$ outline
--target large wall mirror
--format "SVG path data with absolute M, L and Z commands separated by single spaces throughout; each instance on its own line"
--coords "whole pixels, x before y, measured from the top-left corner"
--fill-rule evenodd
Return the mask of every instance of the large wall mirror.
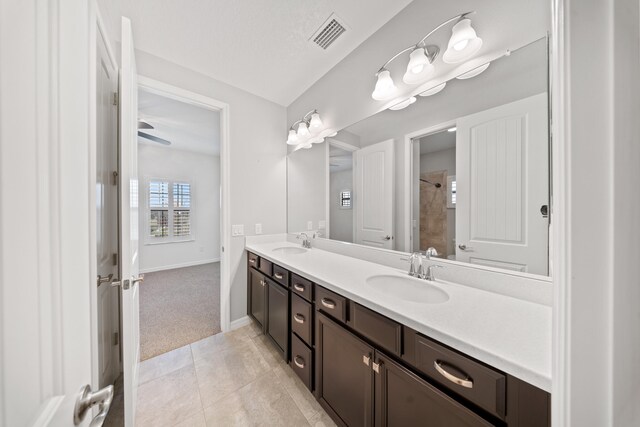
M 544 276 L 550 275 L 549 251 L 550 201 L 548 39 L 543 37 L 513 48 L 476 68 L 473 73 L 452 76 L 446 81 L 428 88 L 412 100 L 385 110 L 343 129 L 323 144 L 291 152 L 288 157 L 288 232 L 293 233 L 311 231 L 324 238 L 405 252 L 423 252 L 432 247 L 443 260 Z

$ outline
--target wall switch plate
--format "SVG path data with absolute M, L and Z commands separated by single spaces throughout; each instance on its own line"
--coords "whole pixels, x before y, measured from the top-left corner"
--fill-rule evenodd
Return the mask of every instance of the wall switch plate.
M 320 220 L 318 224 L 318 229 L 322 230 L 326 229 L 326 221 L 324 220 Z
M 257 235 L 262 234 L 262 224 L 260 223 L 256 223 L 255 226 L 255 234 Z
M 244 225 L 242 224 L 238 225 L 232 225 L 232 236 L 243 236 L 244 234 Z
M 308 221 L 307 224 L 307 230 L 313 230 L 313 221 Z

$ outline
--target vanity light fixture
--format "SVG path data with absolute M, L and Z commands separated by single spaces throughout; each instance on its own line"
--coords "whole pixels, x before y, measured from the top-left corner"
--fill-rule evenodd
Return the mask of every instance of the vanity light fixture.
M 298 146 L 301 148 L 311 148 L 314 143 L 322 143 L 326 137 L 334 136 L 338 133 L 331 129 L 323 129 L 323 123 L 317 110 L 312 110 L 306 114 L 302 119 L 295 122 L 290 128 L 288 132 L 287 144 Z
M 444 82 L 440 84 L 419 94 L 419 96 L 425 97 L 434 95 L 438 93 L 444 89 L 446 85 L 446 82 Z
M 456 63 L 465 61 L 475 55 L 482 46 L 482 42 L 471 25 L 471 21 L 468 16 L 475 12 L 471 11 L 456 16 L 440 24 L 415 44 L 400 51 L 383 64 L 375 75 L 377 79 L 374 90 L 371 95 L 374 100 L 385 101 L 393 98 L 396 94 L 397 90 L 387 66 L 393 61 L 407 52 L 410 52 L 408 65 L 403 76 L 403 82 L 412 85 L 420 84 L 428 80 L 435 70 L 434 62 L 441 49 L 435 45 L 427 45 L 426 40 L 439 29 L 457 20 L 452 29 L 452 34 L 443 61 L 447 63 Z M 439 90 L 445 87 L 443 85 Z
M 491 62 L 484 64 L 477 67 L 471 70 L 456 77 L 457 79 L 461 79 L 462 80 L 471 78 L 476 76 L 480 74 L 486 70 L 489 66 Z
M 388 108 L 391 110 L 401 110 L 416 102 L 416 97 L 411 97 L 401 102 L 390 107 Z

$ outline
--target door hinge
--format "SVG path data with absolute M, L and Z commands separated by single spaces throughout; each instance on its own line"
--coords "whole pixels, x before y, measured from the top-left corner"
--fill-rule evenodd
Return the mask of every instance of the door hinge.
M 118 332 L 114 332 L 113 343 L 113 345 L 119 345 L 119 334 Z
M 118 172 L 114 170 L 112 174 L 113 178 L 112 184 L 114 185 L 118 185 Z
M 113 253 L 112 256 L 112 264 L 113 266 L 117 266 L 118 264 L 118 255 L 117 253 Z
M 112 105 L 117 106 L 118 104 L 118 92 L 114 92 L 113 94 L 112 101 Z

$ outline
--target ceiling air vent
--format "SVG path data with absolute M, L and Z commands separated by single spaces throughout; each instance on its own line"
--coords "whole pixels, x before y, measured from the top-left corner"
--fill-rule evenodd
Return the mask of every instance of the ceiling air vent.
M 325 50 L 340 36 L 347 30 L 347 27 L 341 19 L 334 13 L 330 16 L 320 28 L 311 36 L 310 40 Z

